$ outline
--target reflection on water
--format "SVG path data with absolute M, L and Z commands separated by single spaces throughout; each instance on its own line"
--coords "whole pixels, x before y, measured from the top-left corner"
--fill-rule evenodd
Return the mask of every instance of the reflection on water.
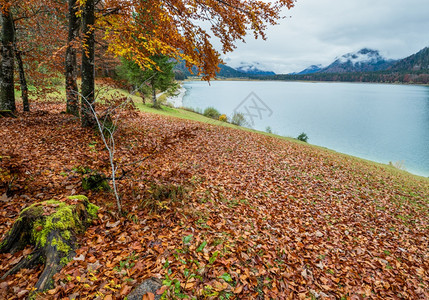
M 184 106 L 204 109 L 209 106 L 213 106 L 221 112 L 231 116 L 238 107 L 246 107 L 247 111 L 241 111 L 253 116 L 254 128 L 263 131 L 269 126 L 273 132 L 285 136 L 297 137 L 303 131 L 309 136 L 309 142 L 341 152 L 384 163 L 393 162 L 401 162 L 409 172 L 429 177 L 429 87 L 419 86 L 339 83 L 268 82 L 241 81 L 213 81 L 210 86 L 204 82 L 185 82 L 187 92 L 183 100 Z M 269 114 L 262 110 L 255 110 L 255 105 L 262 109 L 266 106 L 273 112 Z M 241 103 L 247 99 L 253 99 L 254 102 Z M 253 92 L 256 97 L 248 98 Z

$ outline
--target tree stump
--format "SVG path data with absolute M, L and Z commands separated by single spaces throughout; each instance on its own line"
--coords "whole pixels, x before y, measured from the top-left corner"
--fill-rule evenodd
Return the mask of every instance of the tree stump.
M 0 253 L 13 253 L 23 249 L 30 244 L 34 247 L 34 251 L 29 255 L 21 259 L 21 261 L 3 275 L 1 280 L 3 280 L 8 276 L 17 272 L 23 268 L 31 268 L 41 263 L 45 264 L 44 269 L 39 278 L 35 286 L 37 291 L 41 291 L 53 288 L 53 275 L 61 270 L 75 255 L 75 250 L 77 249 L 76 234 L 84 232 L 87 228 L 97 216 L 98 207 L 88 202 L 87 197 L 81 195 L 77 196 L 71 196 L 67 198 L 67 203 L 55 200 L 52 200 L 36 203 L 22 210 L 19 217 L 15 222 L 11 229 L 0 244 Z

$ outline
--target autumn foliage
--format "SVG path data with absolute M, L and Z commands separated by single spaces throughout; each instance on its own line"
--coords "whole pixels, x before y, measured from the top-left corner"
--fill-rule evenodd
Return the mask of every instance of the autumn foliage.
M 0 120 L 0 237 L 6 236 L 21 211 L 35 203 L 49 200 L 62 201 L 71 195 L 84 195 L 100 208 L 89 229 L 77 237 L 79 246 L 75 256 L 54 278 L 54 289 L 30 296 L 40 299 L 122 299 L 142 280 L 153 276 L 162 280 L 163 286 L 158 292 L 168 299 L 186 298 L 211 299 L 429 299 L 428 218 L 429 181 L 399 171 L 303 144 L 234 129 L 138 112 L 132 109 L 109 111 L 118 121 L 114 138 L 115 154 L 110 156 L 102 142 L 103 132 L 78 125 L 88 123 L 89 105 L 81 111 L 82 124 L 78 121 L 79 110 L 74 108 L 73 115 L 63 114 L 66 101 L 50 103 L 41 98 L 33 102 L 33 110 L 27 113 L 5 114 Z M 67 1 L 22 1 L 0 0 L 3 38 L 2 43 L 0 110 L 15 110 L 13 81 L 14 51 L 21 54 L 29 81 L 40 92 L 50 87 L 49 82 L 54 74 L 64 74 L 64 54 L 68 51 L 70 63 L 82 59 L 82 92 L 85 99 L 94 100 L 94 69 L 97 64 L 107 72 L 118 56 L 132 60 L 144 68 L 154 65 L 151 56 L 160 55 L 186 60 L 188 67 L 195 66 L 205 79 L 214 77 L 221 55 L 211 44 L 213 38 L 220 40 L 223 52 L 233 51 L 236 42 L 244 39 L 246 32 L 265 39 L 264 30 L 281 16 L 281 7 L 293 7 L 293 0 L 270 2 L 254 0 L 172 0 L 162 1 L 78 0 L 76 10 L 84 25 L 79 36 L 77 28 L 66 39 Z M 21 299 L 31 294 L 42 268 L 23 269 L 0 282 L 0 299 Z M 112 192 L 105 190 L 85 190 L 82 184 L 84 170 L 93 170 L 105 180 L 112 180 L 112 165 L 117 166 L 117 183 L 124 214 L 118 212 Z M 32 248 L 27 248 L 15 253 L 0 253 L 0 275 L 4 275 L 24 257 L 31 261 Z M 76 81 L 76 69 L 70 68 L 70 81 Z M 109 101 L 97 104 L 104 110 Z M 68 93 L 76 92 L 77 84 Z M 116 104 L 123 99 L 112 99 Z
M 66 75 L 67 104 L 67 112 L 78 116 L 76 96 L 80 93 L 76 86 L 77 54 L 81 53 L 82 96 L 81 109 L 82 125 L 86 126 L 92 123 L 87 101 L 93 105 L 95 96 L 94 85 L 95 57 L 101 57 L 95 45 L 101 45 L 102 52 L 134 61 L 142 68 L 157 68 L 151 57 L 163 55 L 176 59 L 183 59 L 191 71 L 193 65 L 206 80 L 214 77 L 221 61 L 219 52 L 212 45 L 213 39 L 219 39 L 223 53 L 233 50 L 237 41 L 243 41 L 248 33 L 253 32 L 255 38 L 265 38 L 265 31 L 268 25 L 275 24 L 280 17 L 282 7 L 292 8 L 294 0 L 280 0 L 268 3 L 258 0 L 215 0 L 203 1 L 173 0 L 165 1 L 151 0 L 147 1 L 135 0 L 128 1 L 114 0 L 96 1 L 92 0 L 48 1 L 44 0 L 26 1 L 0 0 L 0 12 L 3 16 L 2 47 L 2 61 L 0 74 L 4 83 L 0 95 L 0 108 L 15 110 L 13 68 L 14 55 L 19 62 L 21 54 L 25 54 L 20 69 L 20 77 L 27 76 L 37 89 L 43 90 L 50 85 L 36 79 L 55 76 L 53 70 Z M 67 23 L 69 30 L 68 38 L 66 33 Z M 13 55 L 12 45 L 17 52 Z
M 106 39 L 110 41 L 110 50 L 118 55 L 135 60 L 142 66 L 148 66 L 152 63 L 150 56 L 162 54 L 172 57 L 184 59 L 189 67 L 193 65 L 197 66 L 199 72 L 203 73 L 205 78 L 214 77 L 220 62 L 220 53 L 213 48 L 211 32 L 222 43 L 222 52 L 229 52 L 235 48 L 234 43 L 238 40 L 243 40 L 248 31 L 253 32 L 255 37 L 265 38 L 264 31 L 268 24 L 275 24 L 281 13 L 281 7 L 292 8 L 293 0 L 282 0 L 271 3 L 255 0 L 242 1 L 232 0 L 227 1 L 211 0 L 202 2 L 185 0 L 179 1 L 113 1 L 106 1 L 106 7 L 118 7 L 118 13 L 97 19 L 106 31 Z

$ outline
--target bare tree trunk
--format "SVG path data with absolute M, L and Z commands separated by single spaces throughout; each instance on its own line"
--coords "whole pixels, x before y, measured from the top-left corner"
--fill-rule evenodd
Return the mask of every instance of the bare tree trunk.
M 81 100 L 81 122 L 83 127 L 95 126 L 95 119 L 91 109 L 91 105 L 94 109 L 95 101 L 95 92 L 94 94 L 95 84 L 94 82 L 95 78 L 94 53 L 95 55 L 94 46 L 95 42 L 94 31 L 95 16 L 94 14 L 95 0 L 87 0 L 83 8 L 82 18 L 83 24 L 83 42 L 82 65 L 82 95 L 86 100 Z
M 152 79 L 151 81 L 152 95 L 153 107 L 156 108 L 160 108 L 160 106 L 157 100 L 156 95 L 156 90 L 154 81 L 156 80 Z
M 68 43 L 66 51 L 65 66 L 65 76 L 67 105 L 66 112 L 79 117 L 79 99 L 77 81 L 77 66 L 76 49 L 72 46 L 78 35 L 80 23 L 80 19 L 76 15 L 78 9 L 76 0 L 68 0 L 69 12 L 69 22 L 68 39 Z
M 21 90 L 21 95 L 23 103 L 23 109 L 25 112 L 29 112 L 30 108 L 28 96 L 28 87 L 26 79 L 25 74 L 21 53 L 15 46 L 15 53 L 16 59 L 18 66 L 20 82 Z
M 16 111 L 14 87 L 14 51 L 13 47 L 14 41 L 14 27 L 13 18 L 10 9 L 10 4 L 7 0 L 3 7 L 0 7 L 1 23 L 1 55 L 0 86 L 0 110 L 9 110 L 13 112 Z

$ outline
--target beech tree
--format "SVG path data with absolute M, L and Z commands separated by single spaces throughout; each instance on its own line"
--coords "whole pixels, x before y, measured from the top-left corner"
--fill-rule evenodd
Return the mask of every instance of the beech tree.
M 13 112 L 16 110 L 14 87 L 14 45 L 14 27 L 10 1 L 4 1 L 3 5 L 0 9 L 1 19 L 1 54 L 2 62 L 1 60 L 0 81 L 0 110 L 9 110 Z
M 109 51 L 117 55 L 136 62 L 142 68 L 149 68 L 156 64 L 151 58 L 156 55 L 165 55 L 172 58 L 185 60 L 189 69 L 194 65 L 205 80 L 215 77 L 220 62 L 220 53 L 216 51 L 211 43 L 211 36 L 205 28 L 206 24 L 211 24 L 210 31 L 221 41 L 223 53 L 234 50 L 237 39 L 243 41 L 248 31 L 253 32 L 255 38 L 266 38 L 264 31 L 268 25 L 274 25 L 281 16 L 281 9 L 285 7 L 289 8 L 293 7 L 294 0 L 280 0 L 268 3 L 258 0 L 208 0 L 203 2 L 191 0 L 153 0 L 149 1 L 135 0 L 106 0 L 101 2 L 106 13 L 97 14 L 96 26 L 105 29 L 105 39 L 109 41 Z M 93 77 L 89 76 L 95 68 L 91 62 L 93 47 L 93 37 L 90 28 L 95 21 L 92 17 L 95 8 L 93 0 L 79 0 L 82 6 L 82 13 L 84 17 L 84 40 L 85 58 L 82 62 L 82 85 L 82 93 L 92 104 L 94 91 Z M 84 113 L 82 109 L 82 125 L 86 126 L 92 123 L 89 119 L 90 115 Z
M 2 109 L 15 110 L 14 60 L 16 60 L 24 111 L 29 111 L 29 90 L 27 86 L 27 82 L 36 88 L 32 93 L 44 94 L 55 89 L 52 82 L 64 65 L 59 62 L 60 54 L 64 45 L 64 27 L 66 20 L 64 12 L 64 1 L 36 0 L 26 0 L 16 1 L 0 0 L 0 8 L 2 28 L 1 39 L 2 56 L 1 81 Z
M 77 0 L 68 0 L 68 18 L 69 22 L 68 29 L 68 36 L 66 52 L 65 65 L 66 96 L 67 100 L 66 112 L 74 115 L 79 117 L 79 96 L 77 82 L 77 53 L 76 46 L 80 25 L 80 19 L 77 14 L 79 9 L 78 5 Z
M 14 46 L 14 52 L 15 54 L 18 67 L 20 83 L 21 88 L 21 92 L 23 104 L 23 110 L 27 112 L 31 110 L 30 109 L 28 94 L 28 88 L 27 81 L 25 73 L 24 66 L 21 53 L 22 51 L 18 48 L 16 44 Z
M 94 33 L 95 15 L 95 0 L 87 0 L 83 3 L 82 10 L 82 32 L 83 36 L 82 57 L 82 84 L 81 88 L 82 92 L 81 109 L 81 123 L 83 127 L 95 126 L 95 119 L 91 109 L 91 105 L 94 109 L 95 103 L 95 67 L 94 63 L 95 45 Z
M 36 88 L 36 94 L 41 95 L 53 90 L 52 78 L 56 77 L 60 70 L 61 63 L 59 64 L 57 53 L 63 47 L 64 31 L 62 28 L 66 21 L 65 16 L 65 12 L 60 1 L 36 0 L 38 1 L 23 0 L 18 2 L 14 2 L 13 8 L 15 37 L 14 44 L 15 59 L 19 76 L 20 88 L 24 111 L 30 111 L 28 83 Z

